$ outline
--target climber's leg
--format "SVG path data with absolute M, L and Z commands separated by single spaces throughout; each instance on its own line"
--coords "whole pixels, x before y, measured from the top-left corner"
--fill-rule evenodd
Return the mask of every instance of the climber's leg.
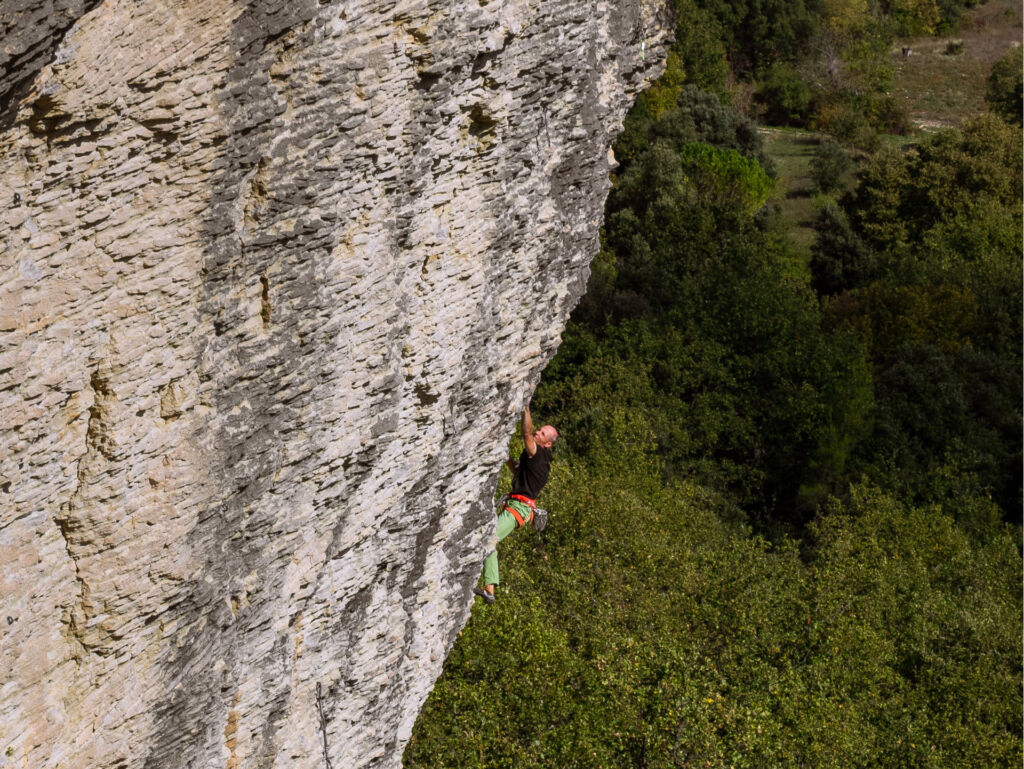
M 500 582 L 497 552 L 495 548 L 487 557 L 484 563 L 484 571 L 483 575 L 484 589 L 493 596 L 494 589 Z M 512 515 L 503 509 L 497 516 L 496 529 L 496 538 L 498 543 L 509 535 L 517 526 L 516 522 Z

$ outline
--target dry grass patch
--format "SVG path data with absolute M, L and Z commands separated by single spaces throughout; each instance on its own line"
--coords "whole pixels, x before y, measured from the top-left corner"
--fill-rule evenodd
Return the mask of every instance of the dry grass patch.
M 1015 0 L 991 0 L 982 5 L 967 11 L 956 33 L 945 37 L 924 37 L 901 41 L 894 47 L 893 54 L 896 78 L 893 94 L 906 108 L 914 124 L 924 130 L 958 125 L 966 118 L 985 110 L 984 96 L 987 78 L 993 64 L 1011 47 L 1021 45 L 1022 36 L 1020 4 Z M 901 50 L 907 46 L 912 52 L 909 57 L 903 57 Z

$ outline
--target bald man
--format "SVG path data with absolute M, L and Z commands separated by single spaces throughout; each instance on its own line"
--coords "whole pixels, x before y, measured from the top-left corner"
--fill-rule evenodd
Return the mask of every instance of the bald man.
M 528 405 L 522 418 L 522 432 L 524 447 L 517 463 L 509 459 L 507 464 L 513 476 L 512 489 L 502 509 L 498 514 L 496 529 L 498 543 L 519 527 L 533 522 L 537 498 L 548 479 L 551 459 L 551 449 L 558 436 L 557 430 L 552 425 L 546 425 L 535 431 Z M 475 588 L 474 593 L 482 598 L 488 604 L 493 604 L 496 599 L 494 590 L 499 583 L 498 557 L 496 549 L 484 561 L 484 588 Z

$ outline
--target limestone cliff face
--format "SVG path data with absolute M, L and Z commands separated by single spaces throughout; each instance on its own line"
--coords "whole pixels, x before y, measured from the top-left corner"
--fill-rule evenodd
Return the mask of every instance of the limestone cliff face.
M 414 720 L 471 605 L 470 591 L 494 535 L 491 496 L 508 436 L 584 285 L 607 191 L 610 143 L 634 94 L 658 71 L 670 20 L 657 0 L 57 0 L 45 3 L 2 0 L 4 74 L 0 82 L 0 658 L 0 768 L 325 767 L 397 766 Z

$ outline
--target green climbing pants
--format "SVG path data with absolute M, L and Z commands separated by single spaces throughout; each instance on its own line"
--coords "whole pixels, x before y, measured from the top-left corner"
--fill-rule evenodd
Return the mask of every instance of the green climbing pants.
M 503 509 L 498 513 L 496 528 L 497 542 L 501 541 L 517 528 L 517 523 L 515 519 L 510 513 Z M 499 585 L 499 572 L 497 550 L 495 549 L 487 557 L 484 563 L 484 585 Z M 530 511 L 528 506 L 515 500 L 510 500 L 507 504 L 515 507 L 525 519 L 529 517 Z

